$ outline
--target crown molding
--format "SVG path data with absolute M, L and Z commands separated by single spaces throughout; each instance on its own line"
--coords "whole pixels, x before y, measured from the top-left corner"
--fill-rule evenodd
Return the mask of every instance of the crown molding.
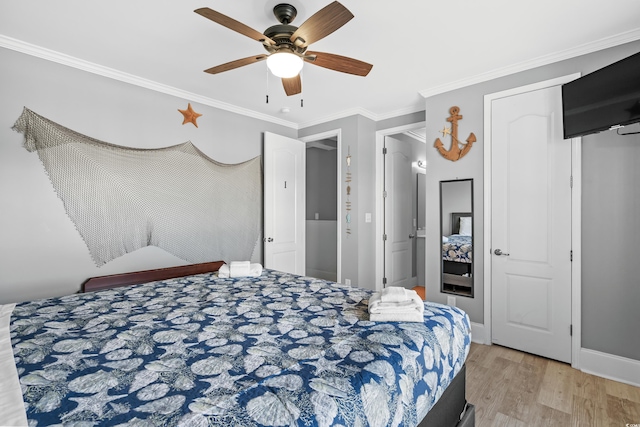
M 296 123 L 276 118 L 272 116 L 236 106 L 207 97 L 166 85 L 134 75 L 87 61 L 65 54 L 0 34 L 0 46 L 12 50 L 88 72 L 162 93 L 231 112 L 295 129 L 300 129 Z
M 424 103 L 420 102 L 419 104 L 404 108 L 377 115 L 375 120 L 380 121 L 390 119 L 402 116 L 424 111 L 425 109 Z
M 363 108 L 357 107 L 338 112 L 328 116 L 311 121 L 300 123 L 298 128 L 302 129 L 340 119 L 356 115 L 360 115 L 375 121 L 377 120 L 375 114 Z
M 91 62 L 0 34 L 0 46 L 12 50 L 112 79 L 216 108 L 238 114 L 291 128 L 297 130 L 356 115 L 360 115 L 376 122 L 417 112 L 423 110 L 423 106 L 413 106 L 381 114 L 376 114 L 366 109 L 360 107 L 349 109 L 311 121 L 301 123 L 297 123 L 285 120 L 266 114 L 243 108 L 211 98 L 190 92 Z M 634 41 L 640 40 L 640 29 L 636 29 L 624 33 L 579 46 L 575 48 L 525 61 L 520 63 L 420 91 L 418 93 L 425 98 L 531 69 Z
M 359 115 L 367 118 L 373 121 L 377 122 L 419 112 L 424 111 L 424 105 L 420 104 L 421 105 L 416 105 L 405 108 L 392 111 L 386 113 L 378 114 L 372 112 L 366 109 L 359 107 L 341 111 L 329 116 L 325 116 L 319 119 L 299 124 L 299 129 L 307 128 L 316 125 L 356 115 Z
M 632 30 L 613 36 L 605 38 L 573 48 L 525 61 L 509 66 L 497 69 L 470 77 L 419 91 L 420 95 L 426 98 L 454 90 L 524 71 L 538 67 L 547 65 L 616 46 L 635 41 L 640 40 L 640 28 Z
M 405 131 L 407 132 L 403 132 L 403 134 L 418 141 L 419 142 L 427 144 L 426 143 L 426 136 L 414 131 Z
M 346 110 L 308 122 L 299 124 L 247 109 L 190 92 L 101 65 L 87 61 L 56 51 L 32 44 L 0 34 L 0 46 L 12 50 L 105 77 L 198 103 L 242 115 L 269 122 L 298 130 L 315 125 L 356 115 L 361 115 L 371 120 L 376 121 L 412 113 L 422 109 L 418 107 L 411 107 L 406 109 L 394 111 L 383 115 L 377 115 L 368 110 L 359 107 Z

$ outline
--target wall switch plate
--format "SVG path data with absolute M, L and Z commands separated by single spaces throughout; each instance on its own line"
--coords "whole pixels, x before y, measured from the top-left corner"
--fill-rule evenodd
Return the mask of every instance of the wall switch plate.
M 365 213 L 365 222 L 367 223 L 371 223 L 372 219 L 372 214 L 370 213 Z
M 345 279 L 344 281 L 345 285 L 346 285 L 350 286 L 351 284 L 351 280 L 349 279 Z
M 447 305 L 451 306 L 452 307 L 456 307 L 456 297 L 454 296 L 447 296 Z

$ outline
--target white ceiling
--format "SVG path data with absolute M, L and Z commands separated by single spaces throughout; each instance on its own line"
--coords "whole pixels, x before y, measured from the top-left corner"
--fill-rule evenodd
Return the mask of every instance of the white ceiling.
M 377 120 L 424 109 L 424 95 L 433 94 L 464 82 L 480 81 L 640 38 L 640 0 L 539 0 L 527 3 L 511 0 L 393 0 L 340 0 L 356 17 L 327 37 L 311 45 L 312 50 L 348 56 L 374 64 L 368 77 L 357 77 L 306 64 L 302 74 L 303 90 L 301 95 L 286 97 L 278 79 L 268 75 L 265 61 L 216 75 L 206 74 L 203 70 L 222 63 L 265 52 L 260 43 L 217 24 L 193 12 L 197 8 L 210 7 L 261 32 L 277 22 L 272 13 L 273 5 L 287 0 L 119 0 L 103 1 L 71 0 L 19 0 L 0 3 L 0 46 L 38 51 L 42 48 L 55 57 L 59 53 L 70 61 L 80 60 L 88 68 L 108 68 L 110 73 L 156 84 L 191 101 L 226 107 L 296 127 L 302 127 L 358 112 Z M 331 0 L 291 0 L 299 14 L 292 24 L 298 26 Z

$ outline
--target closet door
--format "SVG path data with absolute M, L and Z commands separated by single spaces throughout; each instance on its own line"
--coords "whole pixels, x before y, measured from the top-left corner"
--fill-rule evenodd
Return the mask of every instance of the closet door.
M 562 122 L 561 89 L 559 85 L 493 100 L 491 105 L 492 171 L 491 181 L 492 333 L 492 342 L 565 362 L 571 361 L 571 141 L 562 139 Z

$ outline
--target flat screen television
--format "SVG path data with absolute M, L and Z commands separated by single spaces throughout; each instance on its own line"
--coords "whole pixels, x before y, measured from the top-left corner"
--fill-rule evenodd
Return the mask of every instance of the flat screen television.
M 607 130 L 614 127 L 640 122 L 640 52 L 603 68 L 581 77 L 562 86 L 563 122 L 564 138 L 567 139 Z

